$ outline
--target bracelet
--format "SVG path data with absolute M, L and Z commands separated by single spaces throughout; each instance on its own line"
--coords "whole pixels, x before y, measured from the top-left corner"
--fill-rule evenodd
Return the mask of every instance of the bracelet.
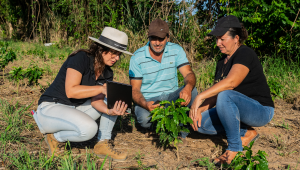
M 110 115 L 109 112 L 110 109 L 107 109 L 106 114 L 109 115 Z

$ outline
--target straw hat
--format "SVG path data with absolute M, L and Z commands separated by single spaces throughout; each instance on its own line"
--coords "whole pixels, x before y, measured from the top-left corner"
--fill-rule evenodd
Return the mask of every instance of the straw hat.
M 128 36 L 123 32 L 111 27 L 105 27 L 100 36 L 99 39 L 94 38 L 89 36 L 90 39 L 98 43 L 108 47 L 115 50 L 131 55 L 133 55 L 133 54 L 127 51 L 126 52 L 128 41 Z

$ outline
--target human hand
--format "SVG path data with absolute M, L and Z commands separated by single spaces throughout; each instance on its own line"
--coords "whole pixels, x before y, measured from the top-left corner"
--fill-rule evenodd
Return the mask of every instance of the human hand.
M 181 103 L 182 106 L 186 106 L 190 103 L 191 99 L 191 92 L 192 91 L 188 90 L 185 86 L 181 91 L 179 95 L 179 98 L 183 99 L 186 101 Z
M 193 121 L 194 120 L 195 120 L 197 116 L 197 112 L 203 100 L 201 99 L 200 95 L 197 95 L 190 109 L 189 115 Z
M 160 106 L 160 104 L 157 104 L 153 105 L 154 103 L 154 101 L 148 101 L 147 104 L 147 110 L 151 112 L 151 111 L 155 109 L 155 108 Z
M 198 112 L 195 119 L 191 119 L 193 120 L 193 124 L 191 124 L 192 127 L 194 131 L 198 131 L 198 128 L 201 127 L 202 115 L 200 110 L 198 108 Z
M 106 114 L 114 116 L 129 114 L 129 113 L 126 112 L 126 110 L 128 106 L 129 105 L 125 104 L 125 102 L 120 101 L 116 101 L 116 103 L 115 103 L 113 108 L 108 110 L 108 113 Z

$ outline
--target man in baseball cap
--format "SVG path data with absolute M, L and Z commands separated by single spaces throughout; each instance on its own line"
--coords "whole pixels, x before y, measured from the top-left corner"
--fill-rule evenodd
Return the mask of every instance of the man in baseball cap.
M 136 105 L 135 108 L 135 112 L 137 119 L 141 126 L 147 129 L 150 129 L 152 124 L 150 121 L 152 117 L 149 117 L 151 111 L 160 105 L 158 101 L 166 100 L 171 101 L 176 101 L 179 97 L 185 100 L 182 105 L 190 107 L 197 93 L 195 86 L 196 78 L 191 68 L 185 52 L 182 47 L 177 44 L 169 42 L 169 28 L 167 23 L 160 19 L 156 19 L 150 23 L 148 34 L 149 41 L 147 44 L 136 51 L 130 61 L 129 75 L 132 88 L 132 93 L 133 99 Z M 177 69 L 183 75 L 185 85 L 181 87 L 178 87 Z M 184 138 L 188 135 L 182 133 L 182 137 Z

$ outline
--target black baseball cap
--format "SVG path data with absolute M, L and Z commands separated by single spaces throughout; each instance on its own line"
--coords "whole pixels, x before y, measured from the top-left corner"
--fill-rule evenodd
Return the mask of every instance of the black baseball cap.
M 230 16 L 223 17 L 217 21 L 217 24 L 214 30 L 207 34 L 207 35 L 222 36 L 231 28 L 242 28 L 242 27 L 237 17 L 232 15 L 228 15 Z

